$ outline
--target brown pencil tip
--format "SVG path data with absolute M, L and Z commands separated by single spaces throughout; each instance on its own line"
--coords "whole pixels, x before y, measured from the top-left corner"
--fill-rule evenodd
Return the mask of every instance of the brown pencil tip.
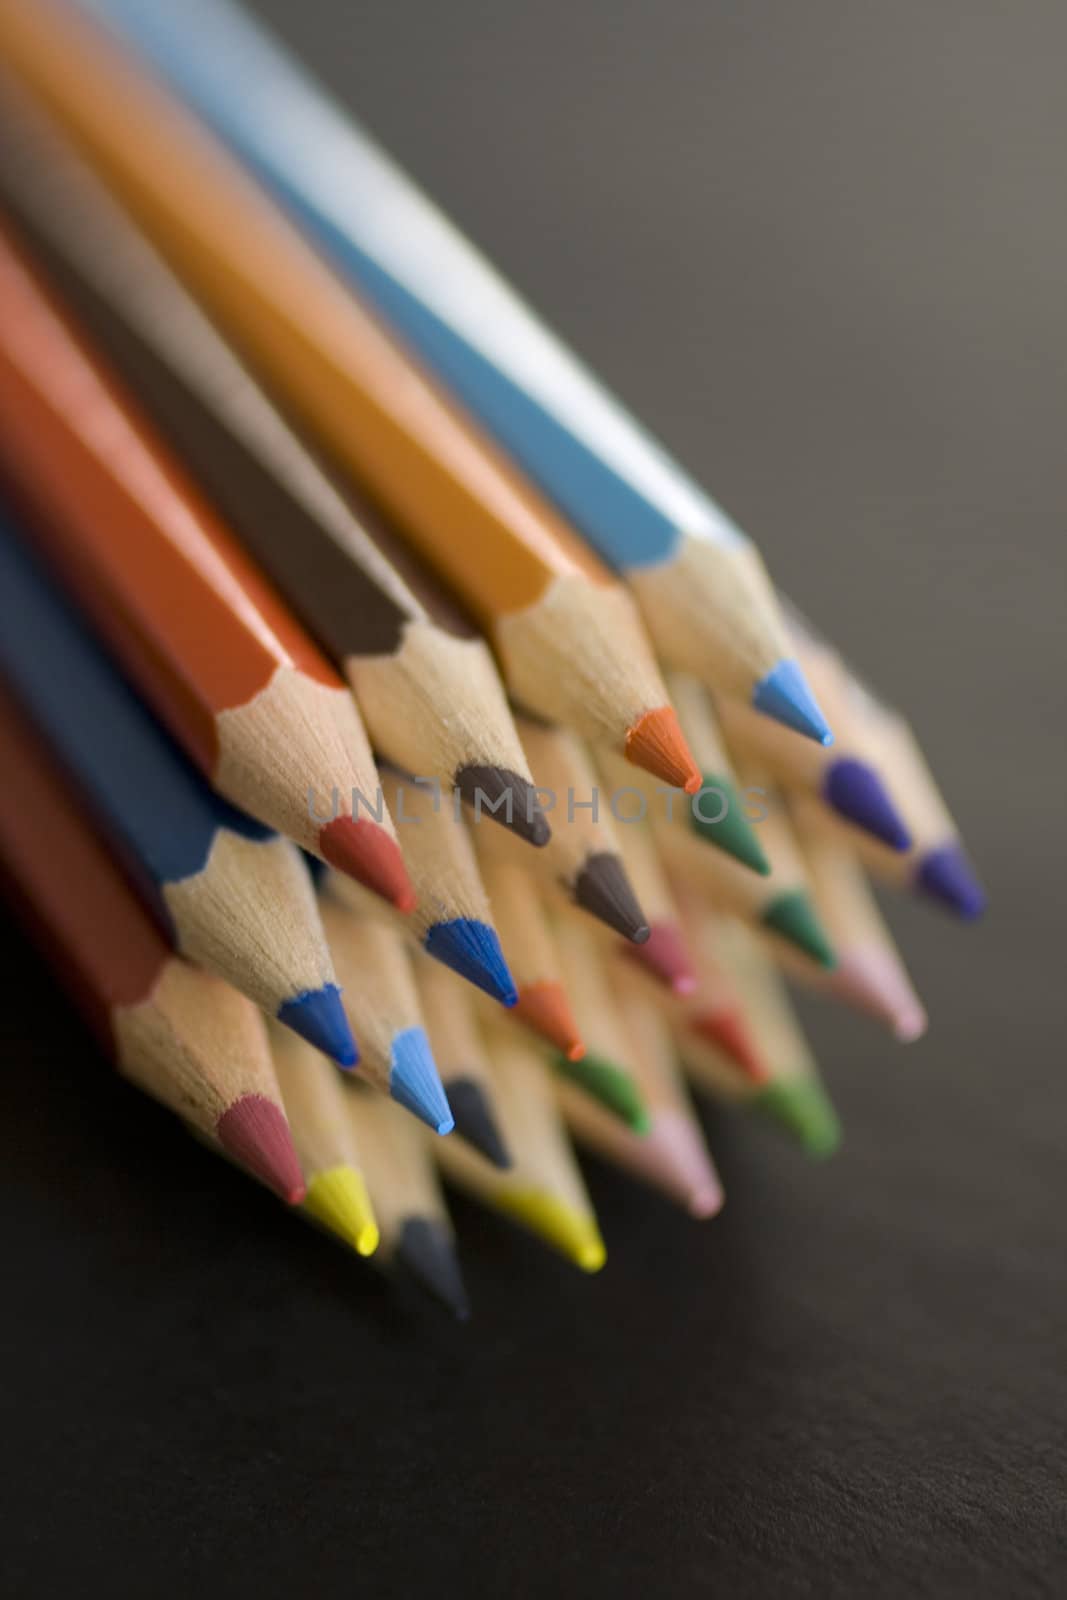
M 571 1061 L 581 1060 L 585 1047 L 563 986 L 555 980 L 545 980 L 519 986 L 519 998 L 512 1014 L 553 1045 Z
M 692 757 L 673 708 L 667 705 L 645 713 L 628 731 L 624 746 L 625 758 L 672 787 L 680 787 L 690 795 L 701 788 L 701 774 Z
M 768 1082 L 770 1074 L 742 1013 L 732 1010 L 699 1012 L 690 1018 L 690 1027 L 696 1034 L 727 1053 L 751 1081 L 762 1083 Z
M 319 849 L 324 859 L 337 870 L 351 877 L 401 911 L 410 912 L 416 904 L 416 895 L 407 873 L 399 847 L 384 829 L 368 819 L 338 816 L 319 830 Z
M 491 820 L 499 823 L 524 841 L 538 848 L 547 844 L 551 836 L 551 831 L 541 808 L 536 787 L 526 779 L 509 769 L 492 766 L 469 766 L 455 771 L 454 782 L 464 800 L 472 808 L 476 822 Z
M 261 1095 L 253 1093 L 242 1096 L 226 1109 L 216 1124 L 216 1134 L 222 1146 L 232 1159 L 268 1186 L 288 1204 L 296 1205 L 304 1198 L 306 1187 L 285 1116 L 279 1107 Z
M 572 890 L 576 904 L 632 943 L 642 943 L 649 938 L 649 927 L 619 857 L 612 852 L 594 852 L 588 858 L 573 883 Z

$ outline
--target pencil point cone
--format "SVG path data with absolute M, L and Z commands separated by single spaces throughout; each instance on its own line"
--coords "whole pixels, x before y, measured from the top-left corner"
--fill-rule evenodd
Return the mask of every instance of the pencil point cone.
M 965 920 L 974 920 L 982 914 L 986 906 L 986 896 L 959 845 L 951 844 L 928 852 L 923 859 L 917 873 L 916 882 L 923 892 L 951 910 Z
M 779 1082 L 769 1086 L 756 1097 L 754 1105 L 796 1137 L 807 1154 L 819 1158 L 829 1156 L 838 1148 L 841 1136 L 840 1124 L 836 1112 L 819 1084 L 812 1082 Z
M 454 1125 L 452 1112 L 439 1077 L 427 1037 L 422 1028 L 416 1026 L 399 1031 L 392 1039 L 389 1082 L 390 1096 L 439 1135 L 450 1133 Z
M 303 1208 L 320 1223 L 363 1257 L 372 1255 L 379 1243 L 379 1232 L 363 1176 L 351 1168 L 342 1166 L 315 1174 L 308 1182 Z
M 516 1004 L 518 996 L 495 930 L 477 919 L 458 918 L 451 921 L 434 924 L 428 932 L 424 944 L 427 953 L 503 1005 L 510 1007 Z
M 793 659 L 786 658 L 780 661 L 755 687 L 752 697 L 753 707 L 792 730 L 825 746 L 833 744 L 833 735 L 818 705 L 799 664 Z
M 640 945 L 626 944 L 622 947 L 624 953 L 662 982 L 675 994 L 682 996 L 692 994 L 697 986 L 697 975 L 692 965 L 682 932 L 673 922 L 651 923 L 648 939 Z
M 692 1031 L 729 1055 L 751 1081 L 765 1083 L 770 1079 L 770 1073 L 742 1013 L 728 1010 L 699 1012 L 688 1019 Z
M 480 1083 L 470 1077 L 451 1078 L 447 1085 L 447 1094 L 455 1124 L 455 1133 L 481 1153 L 496 1167 L 507 1170 L 512 1164 L 512 1159 L 501 1132 L 489 1097 Z
M 916 1041 L 926 1030 L 927 1016 L 903 968 L 891 953 L 874 946 L 848 949 L 841 958 L 832 978 L 832 987 L 844 1000 L 889 1026 L 897 1040 L 903 1043 Z
M 280 1108 L 261 1094 L 246 1094 L 236 1101 L 218 1118 L 215 1134 L 223 1148 L 233 1160 L 269 1187 L 289 1205 L 296 1205 L 305 1197 L 305 1182 L 293 1144 L 288 1123 Z
M 771 866 L 744 811 L 744 801 L 731 779 L 710 772 L 703 774 L 701 789 L 690 804 L 688 814 L 689 826 L 697 836 L 720 849 L 762 876 L 770 875 Z M 703 800 L 700 795 L 705 791 L 715 791 L 711 799 Z
M 896 851 L 906 851 L 911 846 L 911 837 L 877 771 L 866 762 L 852 757 L 842 757 L 832 762 L 827 769 L 822 788 L 824 800 L 840 815 Z
M 579 1212 L 548 1192 L 536 1189 L 512 1189 L 505 1186 L 496 1197 L 501 1209 L 556 1249 L 585 1272 L 592 1273 L 600 1270 L 606 1259 L 606 1250 L 594 1218 Z
M 836 957 L 831 944 L 820 923 L 810 898 L 804 890 L 794 890 L 780 895 L 767 906 L 760 917 L 763 924 L 790 942 L 826 969 L 833 969 L 836 964 Z
M 572 891 L 576 904 L 630 942 L 643 943 L 649 936 L 649 928 L 620 858 L 611 852 L 594 852 L 586 860 L 574 882 Z
M 514 1015 L 560 1051 L 570 1060 L 579 1060 L 584 1053 L 584 1045 L 565 990 L 561 984 L 553 979 L 520 986 Z
M 657 1115 L 650 1138 L 658 1144 L 660 1160 L 668 1167 L 672 1180 L 671 1188 L 681 1199 L 692 1216 L 702 1220 L 715 1216 L 723 1207 L 724 1195 L 720 1180 L 698 1125 L 687 1116 L 675 1110 L 664 1110 Z
M 411 1217 L 403 1224 L 393 1259 L 420 1288 L 444 1305 L 458 1320 L 467 1321 L 470 1315 L 469 1303 L 452 1238 L 441 1224 L 430 1218 Z
M 277 1020 L 291 1029 L 346 1070 L 350 1070 L 358 1063 L 359 1055 L 343 1005 L 340 991 L 335 984 L 329 984 L 285 1002 L 277 1011 Z
M 410 912 L 416 904 L 416 897 L 398 845 L 383 828 L 368 819 L 339 816 L 319 830 L 319 849 L 322 856 L 332 867 L 354 879 L 402 912 Z
M 466 803 L 474 810 L 478 825 L 484 822 L 496 822 L 538 849 L 546 845 L 551 836 L 551 829 L 542 811 L 535 786 L 522 776 L 508 769 L 491 766 L 471 766 L 456 771 L 454 782 Z
M 602 1057 L 587 1052 L 580 1060 L 575 1061 L 559 1054 L 552 1060 L 557 1075 L 572 1083 L 609 1111 L 633 1131 L 642 1135 L 648 1132 L 650 1125 L 649 1115 L 640 1091 L 632 1077 L 623 1069 Z
M 680 787 L 687 793 L 694 793 L 700 786 L 700 773 L 694 762 L 673 708 L 668 705 L 646 712 L 628 731 L 624 745 L 626 759 L 672 787 Z

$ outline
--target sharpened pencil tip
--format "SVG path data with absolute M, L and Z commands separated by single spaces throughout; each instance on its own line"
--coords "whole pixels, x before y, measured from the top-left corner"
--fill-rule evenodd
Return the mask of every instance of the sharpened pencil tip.
M 577 1062 L 561 1054 L 553 1058 L 553 1065 L 558 1076 L 572 1083 L 609 1111 L 635 1133 L 644 1134 L 649 1131 L 650 1121 L 644 1100 L 635 1081 L 624 1069 L 603 1057 L 587 1051 Z
M 359 1054 L 343 1005 L 339 988 L 333 983 L 288 1000 L 278 1009 L 277 1020 L 291 1029 L 346 1070 L 351 1070 L 359 1062 Z
M 441 1303 L 459 1320 L 466 1321 L 470 1315 L 469 1303 L 453 1241 L 448 1231 L 433 1218 L 410 1217 L 403 1222 L 393 1259 L 419 1287 Z
M 391 1097 L 441 1136 L 449 1133 L 454 1126 L 452 1113 L 436 1067 L 428 1040 L 422 1027 L 414 1026 L 398 1032 L 392 1039 L 389 1084 Z
M 507 1007 L 515 1006 L 518 997 L 516 987 L 509 971 L 495 930 L 477 919 L 459 918 L 431 925 L 423 945 L 428 954 Z
M 239 1097 L 219 1118 L 216 1124 L 216 1134 L 222 1147 L 232 1159 L 264 1183 L 289 1205 L 296 1205 L 305 1197 L 305 1182 L 293 1144 L 288 1123 L 280 1108 L 262 1095 L 253 1093 Z
M 843 817 L 896 851 L 906 851 L 911 846 L 911 836 L 890 797 L 877 771 L 865 761 L 852 757 L 841 757 L 830 763 L 824 776 L 822 794 L 827 803 Z
M 642 943 L 649 937 L 649 928 L 620 858 L 612 852 L 592 852 L 574 881 L 572 890 L 575 902 L 583 909 L 631 942 Z
M 682 931 L 676 924 L 669 922 L 652 922 L 648 939 L 640 945 L 623 944 L 623 952 L 667 986 L 674 994 L 682 996 L 692 994 L 697 986 L 697 976 L 692 964 Z
M 592 1273 L 599 1271 L 606 1261 L 606 1250 L 594 1218 L 578 1211 L 548 1191 L 530 1188 L 514 1188 L 506 1185 L 498 1192 L 497 1201 L 499 1208 L 552 1246 L 585 1272 Z
M 528 780 L 509 769 L 492 766 L 471 766 L 457 770 L 453 780 L 464 800 L 474 810 L 476 821 L 491 820 L 501 824 L 526 842 L 537 848 L 545 847 L 551 836 L 551 830 L 541 808 L 536 787 Z
M 839 1147 L 841 1128 L 836 1112 L 821 1086 L 813 1082 L 780 1082 L 770 1085 L 757 1096 L 753 1104 L 796 1137 L 806 1153 L 817 1158 L 829 1156 Z
M 770 875 L 771 866 L 745 813 L 742 796 L 729 778 L 712 772 L 704 772 L 700 791 L 693 797 L 688 810 L 688 824 L 698 837 L 714 845 L 762 876 Z
M 926 1030 L 927 1016 L 903 968 L 891 952 L 872 946 L 854 946 L 843 953 L 831 980 L 833 987 L 845 1000 L 888 1026 L 900 1043 L 915 1042 Z
M 449 1078 L 446 1091 L 455 1123 L 455 1133 L 476 1149 L 498 1168 L 505 1169 L 512 1167 L 512 1159 L 501 1132 L 488 1094 L 480 1083 L 469 1077 Z
M 673 708 L 668 705 L 649 710 L 628 730 L 624 745 L 626 759 L 672 787 L 680 787 L 690 795 L 700 788 L 700 773 L 693 759 Z
M 760 916 L 763 924 L 793 944 L 825 969 L 832 970 L 836 964 L 835 952 L 819 920 L 810 897 L 804 890 L 793 890 L 780 895 L 770 902 Z
M 922 859 L 916 877 L 917 886 L 929 897 L 933 898 L 965 920 L 976 920 L 986 908 L 986 896 L 971 868 L 961 847 L 954 843 L 927 852 Z
M 553 979 L 519 986 L 517 1005 L 513 1014 L 535 1032 L 552 1044 L 571 1060 L 579 1060 L 584 1053 L 584 1045 L 565 990 L 561 984 Z
M 379 1232 L 364 1178 L 351 1167 L 341 1166 L 314 1174 L 309 1181 L 303 1205 L 308 1213 L 363 1257 L 372 1255 L 379 1243 Z
M 318 835 L 320 854 L 332 867 L 354 879 L 402 912 L 410 912 L 416 904 L 416 896 L 397 844 L 384 829 L 368 819 L 339 816 L 321 828 Z
M 798 662 L 789 657 L 780 661 L 755 687 L 752 697 L 753 707 L 792 730 L 825 746 L 833 744 L 833 735 L 817 703 Z
M 742 1070 L 749 1079 L 763 1084 L 770 1079 L 770 1073 L 742 1013 L 730 1010 L 709 1011 L 696 1012 L 688 1020 L 692 1031 L 726 1053 Z

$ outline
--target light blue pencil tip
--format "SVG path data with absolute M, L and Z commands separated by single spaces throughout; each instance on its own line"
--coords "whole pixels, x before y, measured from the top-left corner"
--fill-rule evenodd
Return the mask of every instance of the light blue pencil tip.
M 348 1071 L 359 1062 L 359 1055 L 342 1002 L 340 991 L 336 985 L 328 984 L 319 989 L 310 991 L 285 1002 L 278 1010 L 276 1018 Z
M 453 1116 L 434 1061 L 428 1040 L 422 1028 L 413 1026 L 396 1034 L 392 1040 L 390 1079 L 391 1097 L 442 1136 L 454 1128 Z
M 782 659 L 756 686 L 751 700 L 755 708 L 791 729 L 825 746 L 833 744 L 833 735 L 809 687 L 799 664 L 794 659 Z
M 427 953 L 447 966 L 499 1002 L 509 1007 L 517 1003 L 517 990 L 508 968 L 495 930 L 477 919 L 458 918 L 448 922 L 438 923 L 430 928 L 424 943 Z

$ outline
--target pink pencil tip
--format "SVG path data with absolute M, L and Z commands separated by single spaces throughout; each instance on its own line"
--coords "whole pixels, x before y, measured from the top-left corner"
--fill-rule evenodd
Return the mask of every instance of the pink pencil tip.
M 829 977 L 829 987 L 850 1003 L 888 1026 L 900 1042 L 914 1042 L 926 1031 L 927 1017 L 906 973 L 892 953 L 876 946 L 863 946 L 846 950 L 840 958 L 837 970 Z
M 216 1134 L 225 1151 L 240 1165 L 264 1183 L 289 1205 L 296 1205 L 304 1198 L 306 1186 L 284 1114 L 273 1102 L 258 1094 L 247 1094 L 235 1101 L 220 1117 L 216 1125 Z
M 626 955 L 663 982 L 677 995 L 693 994 L 697 986 L 697 975 L 692 965 L 682 932 L 674 922 L 651 922 L 648 939 L 639 945 L 624 944 L 623 948 Z
M 369 819 L 338 816 L 319 830 L 319 849 L 324 859 L 339 871 L 353 878 L 406 914 L 415 908 L 416 896 L 397 844 L 383 828 Z

